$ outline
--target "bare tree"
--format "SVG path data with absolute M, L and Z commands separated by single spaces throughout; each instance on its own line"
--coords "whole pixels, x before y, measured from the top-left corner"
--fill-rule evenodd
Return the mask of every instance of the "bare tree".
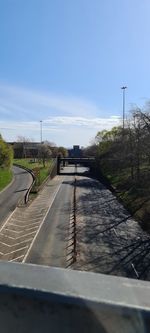
M 39 147 L 39 157 L 42 161 L 43 162 L 43 166 L 45 167 L 46 161 L 47 160 L 51 157 L 52 153 L 52 152 L 49 145 L 48 145 L 44 143 L 45 144 L 41 144 Z

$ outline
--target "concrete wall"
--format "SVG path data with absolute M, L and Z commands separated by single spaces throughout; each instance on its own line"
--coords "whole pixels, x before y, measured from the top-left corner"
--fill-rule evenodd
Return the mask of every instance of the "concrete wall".
M 41 332 L 45 333 L 50 332 L 63 332 L 67 333 L 74 332 L 80 333 L 89 332 L 97 332 L 128 333 L 133 332 L 140 333 L 149 332 L 150 296 L 150 286 L 149 282 L 145 282 L 91 273 L 32 265 L 0 262 L 0 326 L 1 332 L 30 332 L 35 333 Z

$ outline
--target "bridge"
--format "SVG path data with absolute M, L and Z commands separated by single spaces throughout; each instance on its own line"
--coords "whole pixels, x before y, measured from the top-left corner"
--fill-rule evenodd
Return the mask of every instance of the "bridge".
M 0 310 L 1 332 L 34 332 L 39 333 L 43 332 L 80 333 L 84 332 L 91 333 L 144 333 L 149 332 L 150 299 L 149 294 L 149 282 L 141 281 L 95 273 L 83 272 L 57 268 L 42 266 L 14 263 L 0 262 Z
M 82 157 L 65 157 L 67 158 L 62 157 L 58 157 L 57 162 L 57 174 L 61 173 L 60 172 L 61 165 L 64 166 L 68 164 L 72 164 L 76 165 L 78 164 L 82 165 L 86 167 L 89 167 L 91 169 L 94 167 L 95 163 L 95 158 L 93 157 L 84 158 Z

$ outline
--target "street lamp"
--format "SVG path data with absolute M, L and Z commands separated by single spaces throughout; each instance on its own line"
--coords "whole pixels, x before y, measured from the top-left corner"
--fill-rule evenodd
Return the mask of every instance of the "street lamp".
M 41 140 L 41 144 L 42 142 L 42 120 L 40 120 L 40 130 Z
M 127 89 L 127 86 L 122 86 L 121 88 L 123 91 L 123 131 L 124 129 L 125 115 L 125 89 Z

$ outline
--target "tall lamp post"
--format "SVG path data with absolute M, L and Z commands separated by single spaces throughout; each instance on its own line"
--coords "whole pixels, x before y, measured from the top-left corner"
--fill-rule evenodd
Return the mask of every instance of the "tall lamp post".
M 42 120 L 40 120 L 40 130 L 41 142 L 42 144 Z
M 123 129 L 124 131 L 125 119 L 125 89 L 127 89 L 127 86 L 122 86 L 121 88 L 123 92 Z

